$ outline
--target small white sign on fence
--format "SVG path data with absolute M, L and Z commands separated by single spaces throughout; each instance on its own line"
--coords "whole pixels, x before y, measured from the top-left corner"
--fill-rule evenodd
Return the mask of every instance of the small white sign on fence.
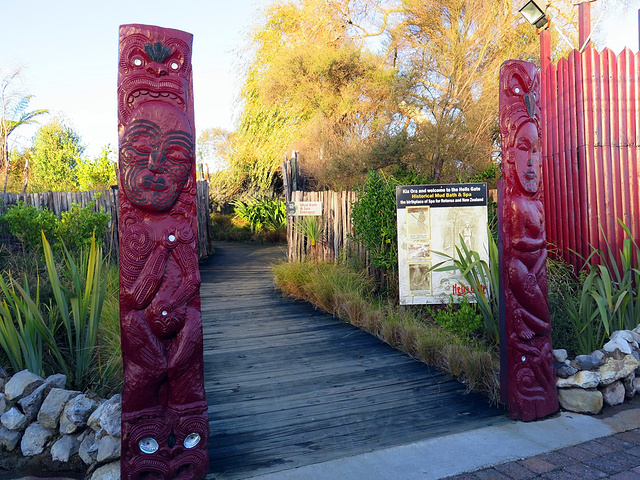
M 289 202 L 287 206 L 287 213 L 291 216 L 322 216 L 322 202 L 316 201 L 296 201 L 294 202 Z

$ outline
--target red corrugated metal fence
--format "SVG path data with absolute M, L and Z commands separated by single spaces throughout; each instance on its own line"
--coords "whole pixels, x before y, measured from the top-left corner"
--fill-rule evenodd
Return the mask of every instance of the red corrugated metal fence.
M 605 237 L 615 252 L 621 249 L 625 235 L 617 220 L 621 219 L 630 229 L 635 239 L 640 243 L 640 193 L 639 189 L 640 129 L 640 55 L 626 49 L 617 56 L 607 49 L 601 52 L 588 48 L 582 54 L 574 50 L 567 59 L 560 60 L 557 65 L 550 64 L 542 74 L 542 101 L 545 204 L 548 241 L 556 246 L 564 259 L 580 269 L 584 262 L 573 251 L 586 258 L 594 247 L 606 251 Z

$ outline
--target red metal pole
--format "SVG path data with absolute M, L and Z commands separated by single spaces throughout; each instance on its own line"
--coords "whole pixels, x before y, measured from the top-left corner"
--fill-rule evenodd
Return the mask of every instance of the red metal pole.
M 550 45 L 550 33 L 548 29 L 540 31 L 540 55 L 541 77 L 541 88 L 544 89 L 544 84 L 546 80 L 546 71 L 548 66 L 551 62 Z
M 591 17 L 590 0 L 586 0 L 579 4 L 579 47 L 580 51 L 583 51 L 588 38 L 590 37 L 591 31 Z

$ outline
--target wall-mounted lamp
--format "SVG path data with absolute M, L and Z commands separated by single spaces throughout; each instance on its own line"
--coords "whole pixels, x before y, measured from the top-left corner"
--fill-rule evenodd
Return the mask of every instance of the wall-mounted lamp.
M 525 4 L 519 11 L 524 17 L 527 21 L 539 29 L 544 27 L 548 22 L 548 20 L 544 12 L 545 5 L 539 0 L 528 0 Z

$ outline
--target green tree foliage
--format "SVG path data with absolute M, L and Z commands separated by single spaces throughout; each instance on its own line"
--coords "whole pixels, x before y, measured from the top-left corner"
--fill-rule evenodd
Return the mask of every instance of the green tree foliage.
M 59 118 L 55 118 L 54 120 L 40 128 L 36 135 L 33 146 L 33 154 L 29 168 L 29 191 L 70 191 L 77 190 L 78 186 L 75 168 L 81 160 L 81 156 L 84 150 L 79 135 Z
M 298 2 L 278 3 L 266 9 L 262 23 L 254 31 L 250 39 L 252 56 L 241 95 L 244 107 L 240 120 L 228 174 L 237 189 L 251 187 L 261 192 L 268 190 L 287 150 L 291 148 L 302 148 L 306 153 L 307 164 L 314 168 L 313 172 L 323 172 L 335 151 L 356 151 L 372 129 L 374 123 L 385 112 L 380 107 L 389 96 L 392 78 L 391 71 L 384 66 L 381 58 L 367 51 L 352 32 L 353 28 L 349 22 L 347 1 L 329 2 L 314 0 L 303 0 Z
M 2 221 L 7 225 L 9 232 L 21 241 L 26 251 L 34 253 L 42 253 L 42 234 L 56 240 L 55 247 L 61 251 L 63 242 L 68 249 L 74 252 L 89 245 L 95 233 L 97 245 L 102 245 L 104 236 L 106 234 L 110 217 L 106 212 L 95 212 L 96 198 L 83 207 L 73 203 L 69 211 L 63 212 L 59 217 L 47 209 L 39 209 L 24 202 L 19 202 L 15 205 L 10 207 L 2 217 Z
M 103 148 L 101 154 L 97 157 L 93 159 L 85 158 L 79 161 L 75 168 L 75 172 L 79 189 L 83 191 L 90 190 L 104 190 L 117 183 L 115 169 L 117 168 L 115 162 L 112 158 L 115 152 L 108 146 Z
M 198 163 L 204 163 L 208 164 L 211 170 L 216 171 L 221 170 L 228 166 L 228 160 L 232 143 L 232 134 L 224 129 L 216 128 L 211 128 L 203 131 L 197 139 L 197 157 Z
M 399 119 L 410 140 L 405 162 L 439 182 L 450 181 L 458 175 L 465 176 L 488 168 L 496 152 L 499 66 L 507 59 L 516 58 L 531 60 L 537 56 L 537 36 L 534 29 L 514 15 L 517 7 L 511 0 L 403 0 L 402 20 L 391 30 L 390 50 L 397 59 L 398 71 Z
M 537 59 L 538 38 L 534 30 L 517 15 L 517 6 L 510 0 L 404 0 L 398 1 L 342 0 L 327 2 L 316 0 L 292 0 L 269 7 L 250 37 L 250 54 L 242 95 L 243 107 L 228 173 L 239 190 L 253 182 L 261 190 L 270 185 L 285 153 L 290 149 L 298 150 L 303 172 L 317 182 L 317 188 L 348 189 L 361 184 L 370 168 L 390 173 L 399 168 L 409 169 L 440 182 L 464 178 L 489 168 L 497 156 L 497 83 L 500 64 L 510 58 Z

